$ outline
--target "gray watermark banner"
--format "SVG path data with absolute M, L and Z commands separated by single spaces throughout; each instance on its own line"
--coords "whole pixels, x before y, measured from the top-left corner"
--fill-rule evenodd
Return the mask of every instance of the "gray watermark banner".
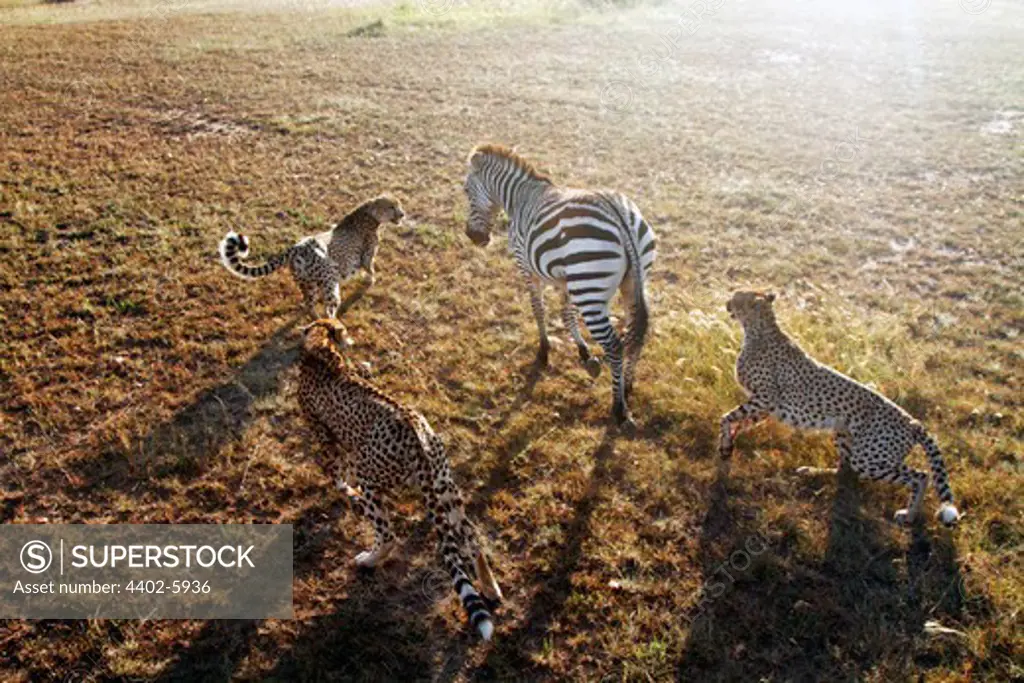
M 292 526 L 286 525 L 211 524 L 207 525 L 126 525 L 54 524 L 36 525 L 0 524 L 0 618 L 113 618 L 120 619 L 193 618 L 252 619 L 292 617 Z

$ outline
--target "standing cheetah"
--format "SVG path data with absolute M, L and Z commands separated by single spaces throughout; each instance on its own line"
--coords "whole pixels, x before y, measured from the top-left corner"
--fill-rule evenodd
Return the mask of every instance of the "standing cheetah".
M 230 231 L 220 243 L 219 252 L 223 263 L 228 270 L 239 277 L 250 279 L 263 277 L 286 265 L 290 268 L 295 281 L 303 293 L 305 307 L 311 317 L 318 317 L 313 304 L 318 297 L 324 302 L 327 317 L 335 317 L 340 306 L 340 282 L 350 277 L 360 268 L 366 269 L 372 285 L 375 275 L 373 263 L 378 243 L 378 228 L 381 223 L 390 222 L 398 223 L 405 215 L 398 201 L 382 196 L 365 202 L 347 215 L 330 230 L 303 239 L 293 246 L 273 256 L 263 266 L 251 267 L 242 262 L 249 252 L 249 239 L 245 236 Z
M 808 356 L 777 324 L 772 305 L 776 295 L 745 291 L 734 293 L 726 309 L 743 327 L 744 343 L 736 365 L 736 378 L 750 396 L 749 400 L 724 416 L 721 421 L 720 454 L 725 459 L 732 454 L 734 437 L 743 426 L 755 423 L 770 415 L 797 428 L 832 430 L 840 458 L 862 477 L 898 482 L 912 490 L 909 508 L 896 511 L 896 522 L 909 524 L 917 517 L 928 482 L 928 474 L 908 468 L 903 460 L 915 444 L 921 444 L 926 452 L 940 499 L 939 520 L 951 527 L 959 518 L 943 461 L 936 443 L 919 422 L 897 405 L 878 393 Z M 814 468 L 799 468 L 801 473 L 815 472 Z
M 379 226 L 384 223 L 399 223 L 405 215 L 398 201 L 385 196 L 381 196 L 366 202 L 346 216 L 331 230 L 327 248 L 329 258 L 338 265 L 342 280 L 351 277 L 358 269 L 363 268 L 369 276 L 369 285 L 375 281 L 374 259 L 379 240 Z
M 454 482 L 442 442 L 422 415 L 396 402 L 353 371 L 340 350 L 352 345 L 343 325 L 333 318 L 315 321 L 305 329 L 298 391 L 299 405 L 316 438 L 321 444 L 320 464 L 336 481 L 338 488 L 345 491 L 353 508 L 373 523 L 376 537 L 370 550 L 360 553 L 354 560 L 360 567 L 372 567 L 392 553 L 396 541 L 389 524 L 386 496 L 401 483 L 413 483 L 424 495 L 429 520 L 437 527 L 441 557 L 469 619 L 486 641 L 492 637 L 493 623 L 489 609 L 471 581 L 478 578 L 485 597 L 494 602 L 500 601 L 502 595 L 478 542 L 477 531 L 464 512 L 462 494 Z M 344 480 L 349 467 L 355 467 L 354 488 Z

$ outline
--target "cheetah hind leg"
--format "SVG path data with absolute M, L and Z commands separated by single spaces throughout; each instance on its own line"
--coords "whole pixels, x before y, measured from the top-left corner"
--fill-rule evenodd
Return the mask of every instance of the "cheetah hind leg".
M 359 553 L 355 558 L 356 565 L 361 568 L 370 569 L 389 557 L 396 547 L 396 540 L 391 531 L 387 514 L 378 498 L 372 490 L 367 490 L 362 494 L 339 478 L 336 483 L 337 487 L 345 492 L 353 508 L 373 523 L 375 533 L 373 545 L 370 550 Z
M 898 525 L 907 526 L 912 524 L 919 518 L 919 514 L 927 484 L 928 478 L 925 473 L 914 470 L 901 463 L 901 464 L 875 478 L 890 480 L 908 486 L 911 490 L 911 494 L 908 508 L 897 510 L 894 515 L 894 520 Z
M 910 526 L 919 518 L 919 513 L 927 484 L 927 474 L 908 469 L 904 464 L 900 469 L 897 481 L 910 487 L 912 491 L 908 508 L 897 510 L 894 515 L 894 521 L 901 526 Z

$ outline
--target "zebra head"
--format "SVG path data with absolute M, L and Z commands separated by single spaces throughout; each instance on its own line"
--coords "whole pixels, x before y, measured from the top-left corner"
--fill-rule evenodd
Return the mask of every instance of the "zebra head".
M 489 244 L 491 227 L 500 207 L 493 199 L 490 192 L 480 176 L 480 171 L 471 165 L 464 184 L 464 188 L 469 204 L 469 213 L 465 233 L 477 246 L 484 247 Z

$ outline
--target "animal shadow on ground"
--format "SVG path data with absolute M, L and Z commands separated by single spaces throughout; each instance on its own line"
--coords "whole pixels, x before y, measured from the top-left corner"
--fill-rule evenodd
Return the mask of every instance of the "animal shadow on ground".
M 472 516 L 476 517 L 486 508 L 489 501 L 496 492 L 508 486 L 512 473 L 513 458 L 536 437 L 535 431 L 532 427 L 514 434 L 497 447 L 500 452 L 498 463 L 492 468 L 484 485 L 467 505 L 467 512 Z M 524 383 L 515 393 L 515 398 L 488 429 L 489 434 L 501 435 L 511 419 L 520 412 L 530 400 L 537 385 L 544 373 L 545 368 L 535 361 L 522 367 L 517 375 L 525 379 Z M 455 465 L 454 469 L 457 481 L 467 481 L 467 466 Z M 500 389 L 494 393 L 501 393 Z
M 565 530 L 563 544 L 550 564 L 552 569 L 539 577 L 533 587 L 517 586 L 516 593 L 524 594 L 532 590 L 533 596 L 522 620 L 516 628 L 509 630 L 500 625 L 502 615 L 498 614 L 498 634 L 494 646 L 481 666 L 471 673 L 471 678 L 485 680 L 530 680 L 526 672 L 535 669 L 530 654 L 541 649 L 549 625 L 559 614 L 572 591 L 571 578 L 579 564 L 584 543 L 590 536 L 591 520 L 606 488 L 622 480 L 624 472 L 620 464 L 615 461 L 613 443 L 615 431 L 609 428 L 591 457 L 594 464 L 587 490 L 575 505 L 575 511 Z
M 938 541 L 929 541 L 920 530 L 897 530 L 893 543 L 890 524 L 875 503 L 861 513 L 862 484 L 848 467 L 840 471 L 828 526 L 827 546 L 820 562 L 806 561 L 807 531 L 795 519 L 782 529 L 753 529 L 736 520 L 756 517 L 752 510 L 738 513 L 726 498 L 725 465 L 713 488 L 700 543 L 704 577 L 701 601 L 684 617 L 691 628 L 675 671 L 678 680 L 750 680 L 765 679 L 795 681 L 857 680 L 887 661 L 882 678 L 903 680 L 927 665 L 929 658 L 963 656 L 954 651 L 931 652 L 923 631 L 928 612 L 959 612 L 959 571 L 948 531 L 942 530 Z M 899 670 L 891 670 L 893 661 L 900 662 Z
M 323 504 L 310 506 L 293 522 L 295 535 L 294 580 L 320 582 L 339 580 L 345 584 L 338 602 L 323 609 L 326 613 L 310 617 L 295 615 L 303 620 L 292 647 L 283 651 L 280 645 L 259 635 L 260 620 L 209 620 L 191 642 L 174 653 L 175 659 L 156 680 L 166 682 L 247 680 L 236 672 L 244 660 L 254 653 L 263 661 L 275 661 L 272 671 L 257 674 L 253 680 L 411 680 L 421 678 L 433 665 L 428 648 L 413 646 L 429 639 L 428 627 L 420 616 L 428 611 L 433 601 L 450 593 L 450 581 L 439 581 L 433 567 L 410 571 L 402 556 L 392 559 L 373 572 L 358 571 L 351 563 L 355 545 L 338 530 L 339 524 L 359 525 L 354 515 L 345 515 L 349 505 L 337 494 Z M 403 556 L 433 549 L 426 524 L 418 524 L 403 545 Z M 328 565 L 324 557 L 343 556 L 343 566 L 334 559 Z M 341 571 L 344 577 L 327 576 Z
M 81 489 L 92 492 L 99 488 L 134 488 L 141 473 L 144 482 L 171 475 L 181 478 L 192 478 L 200 472 L 203 463 L 213 460 L 227 443 L 238 436 L 254 417 L 253 405 L 256 401 L 279 392 L 282 373 L 294 363 L 299 354 L 296 330 L 300 319 L 295 317 L 276 331 L 263 347 L 244 364 L 230 380 L 201 392 L 191 404 L 180 410 L 168 421 L 152 428 L 149 433 L 134 440 L 127 450 L 106 449 L 96 457 L 74 462 L 70 467 L 83 482 Z
M 347 294 L 340 304 L 336 315 L 339 319 L 357 303 L 364 298 L 371 286 L 365 281 L 361 281 Z
M 173 660 L 153 680 L 159 682 L 213 682 L 230 680 L 236 667 L 255 646 L 261 620 L 205 620 L 198 634 L 185 645 L 172 645 L 168 656 Z M 76 650 L 72 663 L 62 670 L 45 661 L 33 662 L 27 666 L 31 681 L 125 681 L 134 679 L 114 674 L 107 663 L 109 651 L 139 636 L 128 633 L 147 620 L 140 621 L 130 619 L 118 620 L 104 619 L 85 621 L 42 620 L 37 629 L 55 641 L 78 631 L 90 633 L 88 649 Z M 326 505 L 310 506 L 294 523 L 294 541 L 299 547 L 294 558 L 294 576 L 301 578 L 316 570 L 324 545 L 323 526 L 332 526 L 343 513 L 346 505 L 338 495 Z M 236 593 L 246 589 L 238 587 L 222 597 L 227 602 L 237 604 L 246 598 Z
M 354 515 L 345 515 L 349 505 L 336 493 L 331 501 L 309 507 L 293 522 L 295 533 L 294 579 L 326 585 L 316 591 L 338 596 L 312 616 L 298 615 L 297 635 L 287 648 L 259 634 L 260 621 L 207 621 L 198 635 L 175 653 L 175 658 L 158 679 L 161 683 L 203 681 L 214 683 L 232 680 L 285 681 L 327 680 L 376 681 L 449 680 L 462 666 L 466 651 L 476 642 L 477 634 L 465 625 L 460 633 L 444 627 L 432 628 L 429 615 L 438 601 L 457 601 L 448 576 L 436 560 L 436 539 L 431 526 L 424 521 L 410 525 L 407 537 L 399 521 L 399 535 L 403 538 L 400 553 L 373 571 L 356 570 L 351 561 L 360 545 L 339 529 L 339 522 L 354 530 L 362 522 Z M 272 669 L 251 675 L 236 673 L 246 659 L 252 656 L 273 664 Z M 422 566 L 412 568 L 409 559 L 425 555 L 431 558 Z

